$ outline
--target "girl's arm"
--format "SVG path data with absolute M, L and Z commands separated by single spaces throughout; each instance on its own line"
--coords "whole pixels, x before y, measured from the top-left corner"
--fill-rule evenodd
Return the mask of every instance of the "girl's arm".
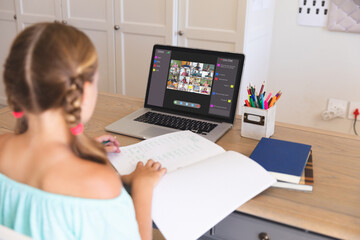
M 166 172 L 166 169 L 161 167 L 160 163 L 149 160 L 144 167 L 142 162 L 138 163 L 135 171 L 129 175 L 123 176 L 122 178 L 125 183 L 131 183 L 131 188 L 132 196 L 135 209 L 136 217 L 138 223 L 140 235 L 142 240 L 148 240 L 152 239 L 152 227 L 151 208 L 152 204 L 153 190 L 161 178 Z

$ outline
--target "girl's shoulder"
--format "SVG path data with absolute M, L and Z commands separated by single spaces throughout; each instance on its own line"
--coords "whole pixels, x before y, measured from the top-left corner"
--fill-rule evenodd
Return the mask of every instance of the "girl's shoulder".
M 42 146 L 38 146 L 36 151 L 33 146 L 16 147 L 22 144 L 14 134 L 9 133 L 0 135 L 0 171 L 4 165 L 4 174 L 11 176 L 16 180 L 48 192 L 78 197 L 100 199 L 110 199 L 119 196 L 122 186 L 120 178 L 115 171 L 108 165 L 101 164 L 77 157 L 68 147 L 63 145 Z M 17 163 L 21 166 L 15 169 L 19 172 L 10 172 L 16 168 L 10 167 Z
M 62 164 L 56 164 L 49 169 L 42 179 L 42 183 L 41 188 L 42 190 L 65 195 L 84 198 L 105 199 L 111 199 L 120 195 L 122 184 L 120 178 L 110 166 L 97 163 L 76 157 L 71 161 L 67 161 Z

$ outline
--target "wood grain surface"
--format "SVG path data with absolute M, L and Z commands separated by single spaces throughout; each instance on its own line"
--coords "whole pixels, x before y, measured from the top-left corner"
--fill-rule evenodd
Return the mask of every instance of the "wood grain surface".
M 270 188 L 237 209 L 239 211 L 289 225 L 330 236 L 345 239 L 360 239 L 360 137 L 287 124 L 276 123 L 275 132 L 272 138 L 297 142 L 312 145 L 314 168 L 314 190 L 310 193 L 284 189 Z M 85 132 L 92 137 L 108 133 L 104 130 L 105 126 L 138 109 L 143 106 L 143 99 L 127 97 L 113 94 L 100 93 L 93 118 L 85 127 Z M 237 116 L 233 129 L 220 139 L 217 143 L 227 150 L 234 150 L 249 156 L 259 141 L 240 137 L 241 118 Z M 9 108 L 2 108 L 0 112 L 0 134 L 14 131 L 15 121 Z M 139 142 L 141 140 L 130 137 L 115 134 L 123 146 Z M 233 190 L 236 191 L 236 185 Z

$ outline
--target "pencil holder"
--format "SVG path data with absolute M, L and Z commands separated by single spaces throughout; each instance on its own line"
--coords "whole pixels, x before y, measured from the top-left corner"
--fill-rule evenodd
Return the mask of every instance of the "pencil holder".
M 259 140 L 263 137 L 269 137 L 274 134 L 275 124 L 275 119 L 276 105 L 266 110 L 252 107 L 243 106 L 242 111 L 242 119 L 241 132 L 241 136 L 245 137 Z

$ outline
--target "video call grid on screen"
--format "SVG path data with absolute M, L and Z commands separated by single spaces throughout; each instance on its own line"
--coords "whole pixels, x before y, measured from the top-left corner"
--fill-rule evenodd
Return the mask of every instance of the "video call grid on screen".
M 169 89 L 188 92 L 207 95 L 210 95 L 212 86 L 215 66 L 214 64 L 209 64 L 197 62 L 193 62 L 178 60 L 171 60 L 167 85 L 167 89 Z
M 227 121 L 232 122 L 235 110 L 235 104 L 238 92 L 233 90 L 239 87 L 240 81 L 236 83 L 236 79 L 241 76 L 242 68 L 243 55 L 225 53 L 213 52 L 208 55 L 209 51 L 195 50 L 197 51 L 173 47 L 168 48 L 161 46 L 162 48 L 154 48 L 149 77 L 150 79 L 146 96 L 145 107 L 159 107 L 173 111 L 188 113 L 194 113 L 206 117 L 218 118 Z

